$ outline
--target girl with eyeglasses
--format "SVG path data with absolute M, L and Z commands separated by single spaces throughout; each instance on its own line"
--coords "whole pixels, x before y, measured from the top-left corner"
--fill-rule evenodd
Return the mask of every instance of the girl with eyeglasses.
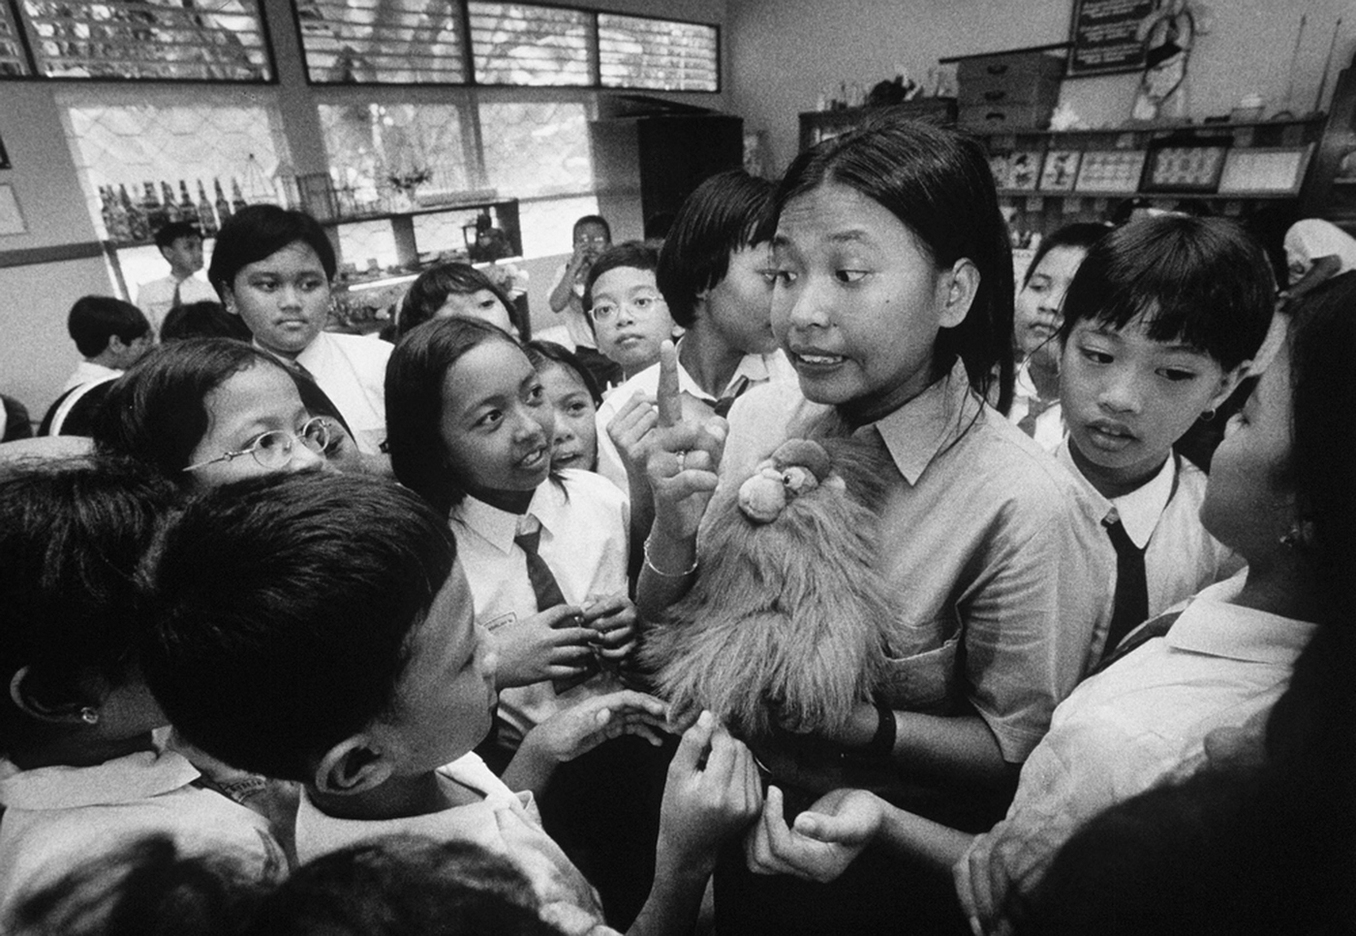
M 176 483 L 185 486 L 213 486 L 264 472 L 359 468 L 358 449 L 337 414 L 326 413 L 314 387 L 266 353 L 240 341 L 204 337 L 163 345 L 114 383 L 93 433 L 100 452 L 126 455 L 150 464 Z

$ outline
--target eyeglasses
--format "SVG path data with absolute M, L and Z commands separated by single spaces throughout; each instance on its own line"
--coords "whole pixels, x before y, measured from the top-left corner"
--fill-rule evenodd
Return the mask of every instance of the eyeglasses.
M 267 470 L 278 470 L 284 468 L 290 461 L 294 445 L 298 442 L 313 453 L 323 455 L 331 439 L 332 425 L 326 418 L 317 416 L 309 419 L 296 434 L 285 430 L 273 430 L 262 433 L 246 448 L 234 451 L 228 451 L 219 456 L 185 467 L 183 471 L 188 472 L 221 462 L 229 462 L 241 456 L 250 455 L 258 465 Z
M 647 313 L 660 304 L 665 304 L 665 298 L 657 293 L 641 293 L 631 296 L 627 303 L 637 313 Z M 589 311 L 596 322 L 606 322 L 619 312 L 621 306 L 611 303 L 595 303 Z

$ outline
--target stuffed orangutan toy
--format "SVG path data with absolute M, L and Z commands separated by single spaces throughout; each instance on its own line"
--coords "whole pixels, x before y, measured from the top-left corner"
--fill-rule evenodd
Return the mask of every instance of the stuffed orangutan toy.
M 884 677 L 889 623 L 896 619 L 885 583 L 876 566 L 878 519 L 891 466 L 880 447 L 848 439 L 817 441 L 795 439 L 785 442 L 739 486 L 722 486 L 710 502 L 698 542 L 698 576 L 690 591 L 647 631 L 641 646 L 641 661 L 654 675 L 654 690 L 669 701 L 679 721 L 708 708 L 740 737 L 750 742 L 789 732 L 807 736 L 831 734 L 843 727 L 858 704 L 871 701 Z

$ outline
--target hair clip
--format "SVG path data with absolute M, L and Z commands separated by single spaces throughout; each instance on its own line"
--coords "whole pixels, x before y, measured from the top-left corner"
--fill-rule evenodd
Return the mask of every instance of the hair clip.
M 99 721 L 99 713 L 94 707 L 86 706 L 81 708 L 79 715 L 82 721 L 88 725 L 96 725 Z

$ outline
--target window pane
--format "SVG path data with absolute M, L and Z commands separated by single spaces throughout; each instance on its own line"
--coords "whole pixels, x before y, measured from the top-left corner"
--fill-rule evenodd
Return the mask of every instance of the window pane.
M 486 174 L 490 185 L 497 188 L 502 195 L 521 198 L 588 191 L 593 185 L 587 125 L 588 115 L 586 104 L 575 102 L 481 104 L 479 109 L 481 122 Z
M 123 187 L 139 205 L 144 199 L 146 183 L 151 182 L 158 198 L 163 190 L 161 183 L 167 182 L 177 196 L 182 179 L 193 201 L 199 201 L 198 183 L 209 201 L 215 201 L 215 182 L 219 181 L 227 198 L 238 185 L 246 201 L 279 201 L 284 196 L 276 176 L 287 172 L 277 117 L 269 107 L 206 104 L 175 106 L 105 104 L 82 97 L 65 100 L 66 132 L 78 173 L 87 186 L 86 198 L 97 227 L 103 229 L 99 189 L 106 186 Z
M 592 84 L 588 51 L 591 16 L 583 11 L 509 3 L 476 2 L 469 2 L 470 31 L 476 81 L 482 84 L 526 86 L 586 86 Z
M 205 0 L 191 5 L 165 0 L 21 0 L 40 74 L 47 77 L 80 78 L 182 79 L 249 82 L 270 80 L 272 74 L 256 0 Z
M 522 231 L 524 257 L 530 258 L 571 253 L 572 248 L 571 237 L 574 223 L 581 217 L 598 213 L 598 202 L 594 194 L 572 197 L 523 202 L 520 206 L 520 220 Z
M 331 175 L 338 193 L 340 208 L 347 213 L 389 210 L 399 191 L 398 181 L 406 183 L 405 194 L 417 199 L 467 191 L 470 187 L 461 126 L 461 108 L 456 105 L 371 104 L 318 106 Z M 421 182 L 413 181 L 421 176 L 427 177 Z
M 314 83 L 462 84 L 466 81 L 460 6 L 455 0 L 293 0 L 299 21 L 308 80 Z
M 31 74 L 22 46 L 17 28 L 7 3 L 0 3 L 0 76 L 22 76 Z
M 677 91 L 719 91 L 718 38 L 716 27 L 696 24 L 599 13 L 599 55 L 601 84 L 606 87 L 640 88 Z

